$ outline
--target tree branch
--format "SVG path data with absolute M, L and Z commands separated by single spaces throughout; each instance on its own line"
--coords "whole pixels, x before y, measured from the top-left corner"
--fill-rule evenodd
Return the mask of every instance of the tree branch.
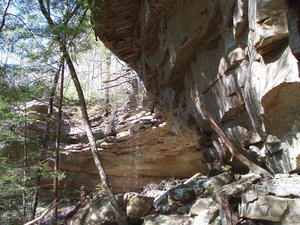
M 42 14 L 43 14 L 49 25 L 55 25 L 51 17 L 44 4 L 44 1 L 42 0 L 38 0 Z
M 99 91 L 104 90 L 105 90 L 116 87 L 120 86 L 125 83 L 128 83 L 130 81 L 125 81 L 123 82 L 122 82 L 118 84 L 110 86 L 103 88 L 97 90 L 101 90 Z
M 47 214 L 59 204 L 62 203 L 60 202 L 62 201 L 58 202 L 48 209 L 44 211 L 41 215 L 33 220 L 30 221 L 24 224 L 25 225 L 32 225 L 38 222 L 44 218 Z
M 121 78 L 125 78 L 127 75 L 128 74 L 124 74 L 122 75 L 110 80 L 103 81 L 103 83 L 108 83 L 116 81 Z M 113 75 L 118 73 L 112 73 L 114 74 L 110 74 Z
M 68 14 L 66 16 L 63 22 L 64 25 L 67 25 L 70 20 L 71 18 L 72 20 L 72 17 L 76 14 L 79 9 L 80 9 L 81 5 L 79 2 L 77 5 L 76 3 L 76 5 L 72 11 Z
M 31 34 L 33 38 L 40 48 L 44 49 L 46 48 L 39 43 L 39 42 L 36 38 L 34 34 L 31 30 L 27 25 L 23 19 L 16 15 L 15 14 L 7 13 L 8 16 L 12 16 L 16 18 L 22 22 L 22 23 L 27 29 Z
M 12 1 L 13 0 L 8 0 L 8 2 L 5 9 L 3 13 L 1 25 L 0 23 L 0 33 L 1 33 L 5 25 L 5 22 L 7 14 L 8 9 Z
M 227 137 L 226 135 L 218 125 L 209 112 L 204 105 L 198 102 L 196 102 L 196 107 L 197 109 L 204 117 L 209 123 L 210 127 L 215 131 L 232 155 L 236 157 L 240 162 L 246 166 L 251 170 L 256 173 L 266 177 L 273 177 L 273 175 L 269 172 L 261 167 L 257 165 L 253 162 L 251 161 L 239 152 Z

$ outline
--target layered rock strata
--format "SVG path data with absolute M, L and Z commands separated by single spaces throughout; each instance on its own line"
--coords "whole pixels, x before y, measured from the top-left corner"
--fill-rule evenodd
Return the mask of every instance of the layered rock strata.
M 91 123 L 92 129 L 97 141 L 98 153 L 104 166 L 109 181 L 114 192 L 118 193 L 123 192 L 140 190 L 149 183 L 159 181 L 167 177 L 186 178 L 197 172 L 206 173 L 208 172 L 207 164 L 202 153 L 199 148 L 200 144 L 199 139 L 192 127 L 180 130 L 180 134 L 158 113 L 153 113 L 140 107 L 135 110 L 131 110 L 125 105 L 118 108 L 108 117 L 95 114 L 91 116 Z M 59 168 L 65 174 L 65 178 L 61 182 L 61 186 L 69 195 L 76 190 L 78 191 L 83 188 L 88 191 L 94 191 L 101 182 L 96 168 L 94 162 L 83 126 L 80 119 L 79 110 L 76 106 L 64 110 L 63 114 L 62 139 Z M 42 142 L 47 126 L 45 120 L 47 116 L 48 104 L 41 102 L 33 101 L 27 103 L 27 116 L 33 119 L 28 124 L 28 131 L 34 132 L 39 134 Z M 41 194 L 47 199 L 53 183 L 51 179 L 44 178 L 42 182 L 43 189 Z M 49 123 L 48 126 L 50 140 L 48 144 L 49 149 L 53 148 L 56 132 L 55 123 Z M 48 156 L 50 167 L 53 163 L 53 154 L 49 151 Z M 42 151 L 38 147 L 37 151 Z
M 134 68 L 142 78 L 152 99 L 152 107 L 160 107 L 180 127 L 191 121 L 206 134 L 206 145 L 201 148 L 219 152 L 219 158 L 223 158 L 222 144 L 207 125 L 198 109 L 197 104 L 204 104 L 238 149 L 248 155 L 253 155 L 252 160 L 258 159 L 275 173 L 285 173 L 300 167 L 299 132 L 300 111 L 299 96 L 299 14 L 299 2 L 294 0 L 212 0 L 199 1 L 193 0 L 160 0 L 148 1 L 128 0 L 124 1 L 112 0 L 105 0 L 94 3 L 100 10 L 94 10 L 92 17 L 94 23 L 103 25 L 95 27 L 96 35 L 118 56 Z
M 98 136 L 98 154 L 102 161 L 110 183 L 115 192 L 135 191 L 142 188 L 147 184 L 152 182 L 159 181 L 167 177 L 185 178 L 197 172 L 207 173 L 208 168 L 202 154 L 199 149 L 199 143 L 198 136 L 194 135 L 194 131 L 187 128 L 182 130 L 180 135 L 176 134 L 170 124 L 159 116 L 153 113 L 139 109 L 136 113 L 126 113 L 120 109 L 114 112 L 110 118 L 103 120 L 91 119 L 94 133 Z M 60 154 L 60 169 L 66 172 L 70 179 L 67 184 L 72 187 L 82 185 L 91 190 L 100 182 L 88 144 L 83 142 L 85 134 L 79 122 L 71 130 L 68 136 L 78 143 L 67 145 Z

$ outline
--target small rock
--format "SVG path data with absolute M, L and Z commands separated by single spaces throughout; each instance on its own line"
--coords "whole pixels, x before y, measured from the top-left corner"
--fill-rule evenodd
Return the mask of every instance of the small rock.
M 191 219 L 191 218 L 187 216 L 177 215 L 161 215 L 155 216 L 157 215 L 153 215 L 151 216 L 147 216 L 144 220 L 143 224 L 141 225 L 191 225 L 192 220 Z
M 123 141 L 128 139 L 130 136 L 130 130 L 125 131 L 121 132 L 116 135 L 116 139 L 119 141 Z
M 176 211 L 178 214 L 185 214 L 189 213 L 190 207 L 190 205 L 187 205 L 179 207 Z
M 224 185 L 228 184 L 233 181 L 233 177 L 231 173 L 226 172 L 210 178 L 204 181 L 203 182 L 202 184 L 205 189 L 210 193 L 213 193 L 215 189 L 216 189 Z
M 195 198 L 195 193 L 192 188 L 176 188 L 171 191 L 170 192 L 170 196 L 176 201 L 178 201 L 182 203 L 187 203 L 192 202 Z
M 102 142 L 100 145 L 101 148 L 108 149 L 112 148 L 114 145 L 114 143 Z

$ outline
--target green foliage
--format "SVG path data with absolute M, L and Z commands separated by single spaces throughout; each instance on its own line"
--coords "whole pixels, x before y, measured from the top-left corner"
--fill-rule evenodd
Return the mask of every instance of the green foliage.
M 23 191 L 28 191 L 21 185 L 22 181 L 21 179 L 23 172 L 21 168 L 16 168 L 12 167 L 11 163 L 4 158 L 0 158 L 0 210 L 0 224 L 20 224 L 19 216 L 16 215 L 21 211 L 22 201 L 22 195 Z
M 65 181 L 71 178 L 63 173 L 53 173 L 52 168 L 45 163 L 39 163 L 41 156 L 40 150 L 43 143 L 43 132 L 35 132 L 27 129 L 27 125 L 37 119 L 43 120 L 48 119 L 42 116 L 32 119 L 26 118 L 24 109 L 20 106 L 26 102 L 34 99 L 48 101 L 54 77 L 57 73 L 62 56 L 58 41 L 59 39 L 64 41 L 73 61 L 75 62 L 76 70 L 79 71 L 79 66 L 88 55 L 88 70 L 78 72 L 78 74 L 85 93 L 90 101 L 90 105 L 98 105 L 97 113 L 101 112 L 101 107 L 105 101 L 105 91 L 98 91 L 105 85 L 93 86 L 93 80 L 92 76 L 96 75 L 98 80 L 94 80 L 97 85 L 109 78 L 110 68 L 105 68 L 105 64 L 111 64 L 112 57 L 107 57 L 108 52 L 103 44 L 96 43 L 91 30 L 103 29 L 103 25 L 98 23 L 89 24 L 90 9 L 97 13 L 101 13 L 103 9 L 103 0 L 71 0 L 67 1 L 57 0 L 51 0 L 50 14 L 55 25 L 49 25 L 42 14 L 37 0 L 14 0 L 9 12 L 5 28 L 0 35 L 0 84 L 0 224 L 22 224 L 21 217 L 23 208 L 22 203 L 23 196 L 28 201 L 27 212 L 31 210 L 30 206 L 33 200 L 33 195 L 38 189 L 36 182 L 38 170 L 44 179 L 52 179 L 56 176 L 61 180 Z M 64 105 L 78 105 L 77 94 L 66 71 Z M 119 88 L 116 94 L 111 91 L 110 100 L 111 105 L 124 101 L 124 90 Z M 45 157 L 52 157 L 55 149 L 49 147 L 49 151 L 45 153 Z M 97 56 L 93 53 L 97 48 L 102 49 Z M 0 16 L 4 7 L 0 3 Z M 89 69 L 98 66 L 98 75 L 94 73 L 97 68 Z M 95 137 L 102 138 L 102 133 L 100 133 Z M 63 137 L 61 142 L 68 142 Z M 79 179 L 78 174 L 73 179 Z M 54 104 L 58 104 L 55 98 Z M 56 118 L 52 117 L 49 121 Z

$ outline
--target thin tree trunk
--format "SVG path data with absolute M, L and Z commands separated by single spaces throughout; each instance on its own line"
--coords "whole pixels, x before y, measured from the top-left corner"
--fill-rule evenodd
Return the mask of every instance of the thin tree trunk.
M 138 80 L 136 76 L 134 75 L 136 74 L 132 74 L 132 76 L 128 79 L 130 79 L 130 83 L 132 90 L 129 97 L 130 99 L 130 107 L 131 109 L 135 109 L 137 107 L 138 93 Z
M 204 117 L 209 123 L 211 128 L 215 131 L 232 155 L 237 158 L 240 162 L 246 166 L 251 170 L 256 173 L 266 177 L 273 177 L 273 175 L 269 172 L 251 161 L 239 152 L 227 137 L 226 135 L 218 125 L 204 105 L 198 102 L 197 101 L 196 106 L 198 110 Z
M 96 48 L 97 47 L 93 46 L 93 51 L 92 66 L 92 76 L 90 81 L 89 94 L 89 99 L 91 99 L 91 96 L 93 92 L 93 89 L 96 88 L 94 84 L 95 74 L 95 60 L 97 59 L 96 54 Z
M 95 165 L 99 173 L 100 178 L 104 189 L 108 197 L 115 214 L 116 220 L 119 225 L 128 225 L 126 215 L 118 204 L 116 199 L 113 193 L 108 184 L 104 168 L 102 165 L 97 153 L 96 141 L 95 141 L 89 121 L 89 116 L 88 116 L 86 104 L 83 92 L 73 63 L 67 49 L 66 43 L 63 35 L 59 34 L 55 34 L 55 40 L 59 43 L 61 52 L 62 52 L 68 66 L 71 77 L 74 83 L 79 99 L 82 116 L 82 121 L 84 124 L 86 133 L 90 144 L 91 150 L 95 163 Z M 40 7 L 42 13 L 45 18 L 50 26 L 55 26 L 55 25 L 51 17 L 47 11 L 44 4 L 43 0 L 38 0 Z
M 53 113 L 53 106 L 54 98 L 56 91 L 58 83 L 60 71 L 61 71 L 63 60 L 60 63 L 59 68 L 54 77 L 53 83 L 50 91 L 48 111 L 46 121 L 46 127 L 44 135 L 43 140 L 42 148 L 40 152 L 40 162 L 44 161 L 45 156 L 48 151 L 49 132 L 51 120 Z M 38 169 L 37 173 L 36 182 L 36 188 L 37 188 L 34 195 L 34 199 L 33 203 L 31 219 L 33 220 L 35 218 L 36 214 L 36 210 L 38 205 L 39 197 L 39 190 L 41 178 L 41 169 Z
M 107 83 L 106 82 L 105 97 L 105 115 L 108 116 L 110 109 L 110 97 L 109 88 L 107 88 L 109 84 Z M 110 71 L 111 62 L 111 54 L 109 51 L 106 56 L 106 80 L 107 82 L 110 78 L 111 69 Z
M 24 189 L 22 194 L 23 200 L 23 221 L 26 221 L 27 213 L 27 199 L 26 188 L 27 184 L 26 180 L 27 176 L 27 163 L 28 157 L 27 140 L 27 117 L 26 119 L 27 113 L 27 105 L 25 101 L 24 108 L 24 115 L 25 119 L 24 130 L 24 137 L 23 150 L 24 148 L 23 157 L 23 187 Z
M 95 165 L 97 169 L 104 189 L 109 198 L 110 202 L 115 214 L 117 223 L 120 225 L 128 225 L 126 215 L 118 204 L 114 195 L 108 184 L 106 173 L 97 153 L 96 141 L 95 141 L 89 121 L 89 116 L 88 116 L 86 104 L 83 92 L 73 63 L 65 46 L 62 46 L 62 50 L 71 75 L 73 81 L 77 92 L 80 104 L 81 111 L 82 117 L 82 121 L 84 124 L 85 129 L 90 145 L 92 154 L 94 159 Z
M 8 2 L 5 9 L 4 10 L 1 23 L 0 26 L 0 34 L 2 32 L 5 25 L 6 18 L 8 9 L 12 1 L 13 0 L 8 0 Z
M 55 204 L 54 213 L 54 218 L 53 225 L 56 225 L 58 220 L 58 209 L 57 205 L 59 198 L 59 181 L 58 177 L 59 165 L 59 155 L 60 149 L 61 135 L 62 115 L 63 98 L 64 78 L 64 69 L 65 71 L 64 64 L 64 60 L 63 58 L 61 75 L 60 92 L 59 103 L 57 128 L 56 137 L 55 155 L 54 170 L 54 174 L 55 174 L 53 186 L 54 190 L 54 206 Z

